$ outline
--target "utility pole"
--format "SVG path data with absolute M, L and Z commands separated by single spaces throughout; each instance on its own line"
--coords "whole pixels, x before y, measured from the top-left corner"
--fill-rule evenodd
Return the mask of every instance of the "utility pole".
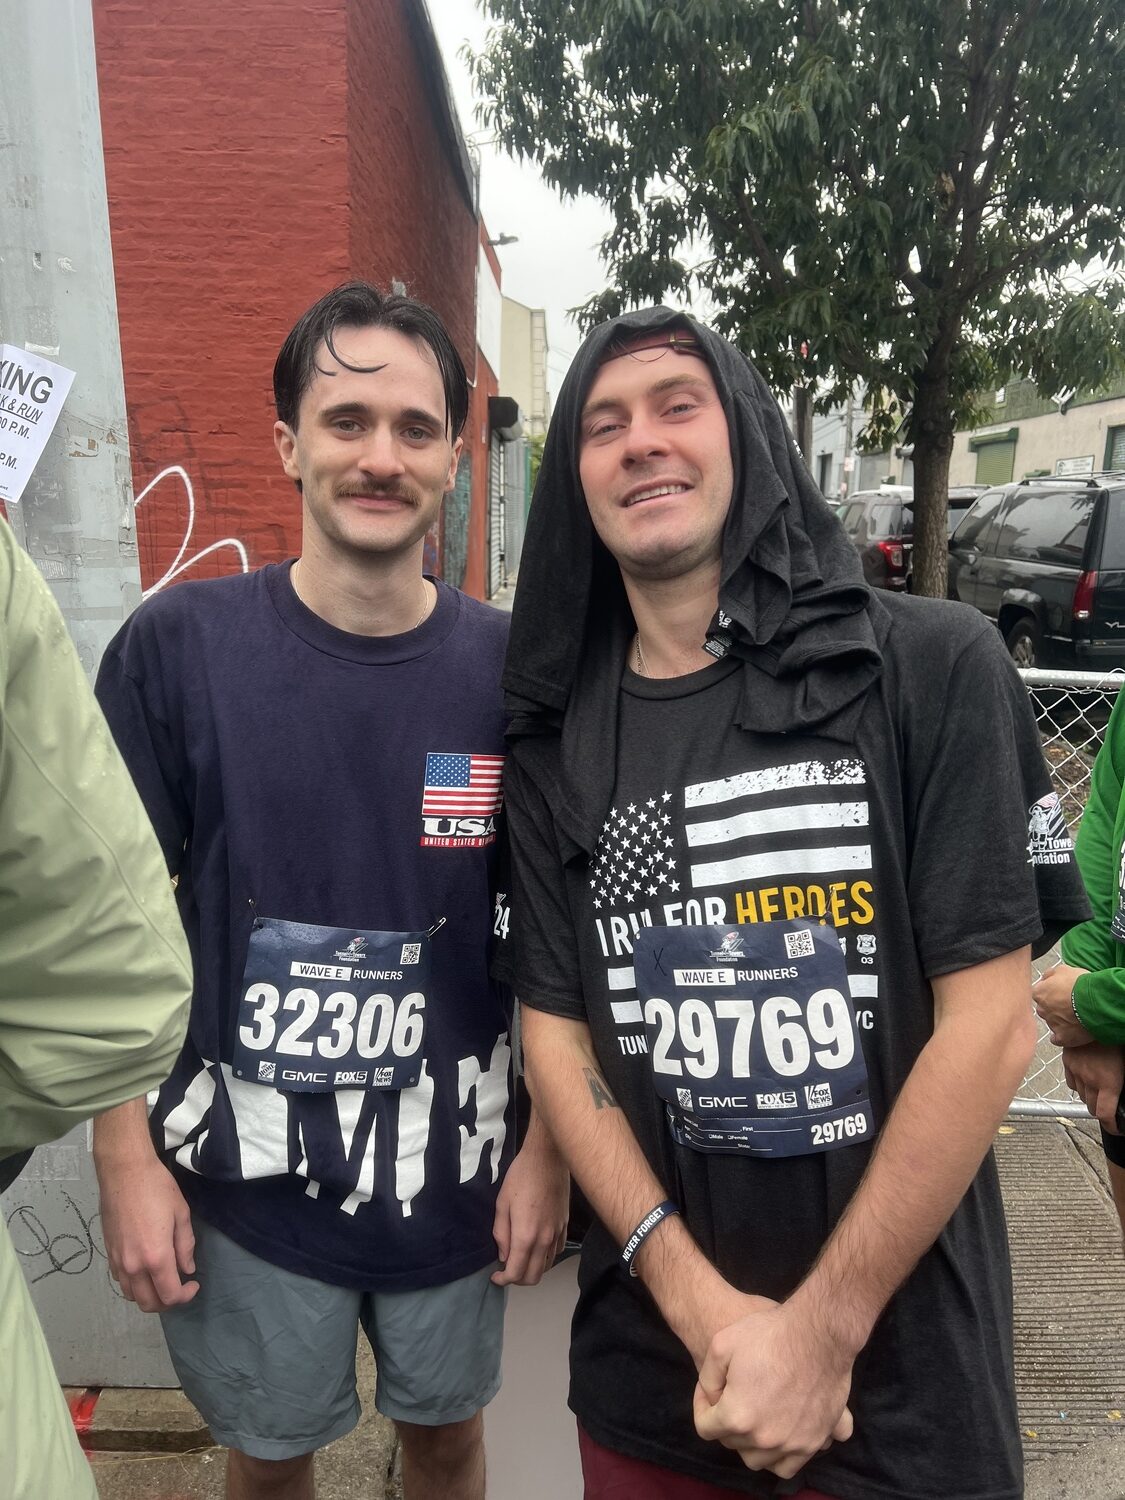
M 8 506 L 9 522 L 55 593 L 87 673 L 92 674 L 109 639 L 140 598 L 140 576 L 100 122 L 91 0 L 0 0 L 0 314 L 0 340 L 46 357 L 77 372 L 65 408 L 20 502 Z
M 140 581 L 99 110 L 91 0 L 0 0 L 0 341 L 29 350 L 76 372 L 64 409 L 20 501 L 6 507 L 13 528 L 56 595 L 86 671 L 92 676 L 105 646 L 140 598 Z M 83 1125 L 62 1139 L 40 1147 L 0 1204 L 18 1246 L 59 1377 L 70 1385 L 173 1385 L 176 1381 L 157 1327 L 111 1290 L 94 1236 L 99 1197 Z M 49 1275 L 57 1252 L 73 1274 Z
M 812 433 L 813 416 L 812 401 L 812 391 L 806 385 L 795 385 L 793 389 L 793 429 L 795 439 L 807 466 L 811 469 L 813 440 Z

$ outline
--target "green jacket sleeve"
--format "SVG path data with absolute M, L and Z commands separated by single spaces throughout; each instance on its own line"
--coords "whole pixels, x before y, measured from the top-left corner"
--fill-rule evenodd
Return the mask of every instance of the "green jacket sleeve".
M 165 864 L 141 802 L 93 697 L 54 599 L 6 524 L 0 521 L 0 1157 L 56 1137 L 90 1115 L 141 1095 L 164 1080 L 178 1055 L 185 1031 L 191 987 L 190 962 Z
M 1119 864 L 1123 830 L 1122 787 L 1125 776 L 1125 693 L 1121 693 L 1113 709 L 1104 741 L 1091 773 L 1091 787 L 1076 841 L 1076 854 L 1093 911 L 1092 919 L 1071 929 L 1062 940 L 1061 953 L 1066 963 L 1092 971 L 1078 980 L 1074 990 L 1074 1005 L 1085 1028 L 1099 1041 L 1111 1043 L 1125 1042 L 1125 952 L 1112 936 L 1111 924 L 1119 899 Z

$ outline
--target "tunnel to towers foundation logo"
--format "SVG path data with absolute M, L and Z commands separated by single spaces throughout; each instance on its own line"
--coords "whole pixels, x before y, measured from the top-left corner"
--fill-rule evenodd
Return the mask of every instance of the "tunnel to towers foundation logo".
M 1065 820 L 1057 793 L 1052 792 L 1034 802 L 1029 810 L 1028 845 L 1029 863 L 1033 865 L 1045 865 L 1066 864 L 1073 858 L 1074 848 Z

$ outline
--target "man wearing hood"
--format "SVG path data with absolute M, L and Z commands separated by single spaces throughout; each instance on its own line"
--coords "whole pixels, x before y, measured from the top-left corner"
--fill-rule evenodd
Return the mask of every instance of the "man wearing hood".
M 1014 1500 L 1023 1493 L 1011 1350 L 1011 1287 L 1000 1193 L 989 1146 L 1034 1049 L 1028 955 L 1088 908 L 1069 851 L 1037 861 L 1028 812 L 1053 794 L 1026 694 L 991 625 L 962 606 L 870 593 L 849 543 L 801 464 L 763 380 L 732 346 L 685 316 L 655 308 L 606 323 L 587 338 L 560 394 L 529 519 L 505 676 L 511 720 L 506 786 L 513 850 L 511 913 L 499 902 L 500 968 L 523 999 L 526 1067 L 532 1094 L 598 1215 L 584 1248 L 572 1349 L 571 1403 L 579 1422 L 587 1496 L 697 1497 L 734 1491 L 851 1500 Z

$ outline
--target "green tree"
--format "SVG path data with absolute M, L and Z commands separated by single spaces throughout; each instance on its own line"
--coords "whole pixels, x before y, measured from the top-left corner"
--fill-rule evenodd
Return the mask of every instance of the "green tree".
M 1045 391 L 1100 385 L 1122 367 L 1125 344 L 1125 114 L 1118 94 L 1125 54 L 1120 0 L 596 0 L 483 0 L 495 24 L 473 64 L 486 119 L 513 153 L 535 161 L 562 194 L 592 193 L 609 205 L 615 224 L 601 246 L 613 285 L 581 310 L 587 325 L 634 305 L 667 300 L 692 307 L 751 354 L 777 393 L 814 388 L 823 411 L 859 380 L 869 393 L 865 446 L 883 447 L 896 430 L 915 445 L 915 580 L 920 592 L 944 595 L 946 490 L 954 429 L 972 422 L 988 392 L 1018 373 L 1032 376 Z

